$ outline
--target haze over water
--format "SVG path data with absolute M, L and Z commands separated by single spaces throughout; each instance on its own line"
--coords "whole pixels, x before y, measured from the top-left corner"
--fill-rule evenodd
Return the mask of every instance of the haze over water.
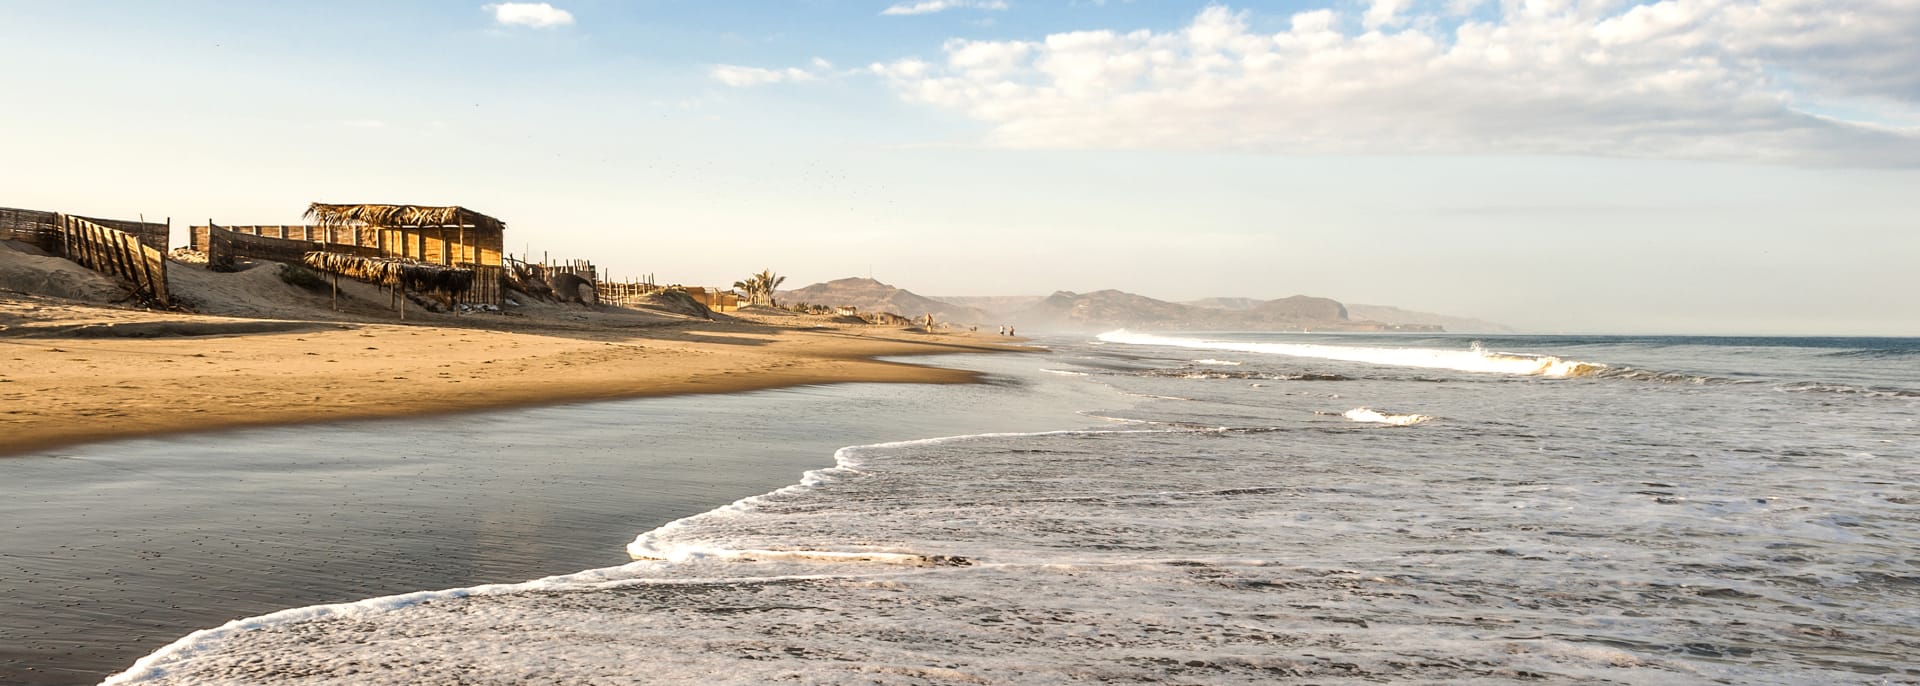
M 797 485 L 643 533 L 627 548 L 640 562 L 536 582 L 303 609 L 187 639 L 126 675 L 164 683 L 220 678 L 264 683 L 323 675 L 367 683 L 453 683 L 480 679 L 884 683 L 1117 681 L 1211 683 L 1434 681 L 1680 683 L 1894 683 L 1920 679 L 1911 657 L 1920 642 L 1920 519 L 1913 508 L 1920 432 L 1920 342 L 1912 339 L 1488 338 L 1476 349 L 1467 337 L 1227 335 L 1143 338 L 1058 339 L 1055 353 L 992 365 L 1006 396 L 1083 411 L 1084 421 L 1049 432 L 981 434 L 847 448 Z M 1581 371 L 1560 376 L 1384 364 L 1380 360 L 1450 358 L 1465 350 L 1471 358 L 1557 360 Z

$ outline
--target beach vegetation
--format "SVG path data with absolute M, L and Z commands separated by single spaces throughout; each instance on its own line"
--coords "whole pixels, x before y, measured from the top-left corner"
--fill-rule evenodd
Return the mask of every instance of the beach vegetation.
M 747 279 L 735 282 L 732 287 L 740 291 L 751 305 L 762 305 L 772 307 L 778 307 L 774 294 L 780 284 L 784 282 L 786 277 L 774 274 L 769 268 L 761 272 L 750 275 Z
M 285 283 L 311 291 L 318 291 L 327 289 L 329 285 L 326 280 L 314 271 L 303 266 L 291 264 L 280 264 L 277 273 L 278 278 Z

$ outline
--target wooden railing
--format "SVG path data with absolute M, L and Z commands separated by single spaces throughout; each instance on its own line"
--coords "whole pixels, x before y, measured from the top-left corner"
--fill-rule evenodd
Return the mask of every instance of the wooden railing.
M 165 306 L 172 305 L 167 283 L 165 252 L 144 244 L 133 234 L 107 227 L 88 219 L 57 214 L 55 244 L 59 254 L 90 269 L 118 278 L 129 286 L 135 297 L 143 302 Z
M 14 240 L 33 245 L 47 252 L 58 252 L 58 243 L 57 237 L 59 232 L 58 213 L 10 208 L 0 208 L 0 240 Z
M 299 265 L 307 252 L 330 252 L 366 257 L 382 257 L 378 248 L 327 242 L 266 237 L 236 232 L 218 226 L 196 227 L 197 235 L 204 231 L 205 238 L 201 248 L 207 253 L 209 265 L 219 268 L 229 267 L 235 259 L 261 259 Z

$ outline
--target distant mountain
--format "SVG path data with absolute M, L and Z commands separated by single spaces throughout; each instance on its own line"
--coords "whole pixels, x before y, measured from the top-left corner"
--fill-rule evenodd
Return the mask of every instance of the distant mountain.
M 1164 301 L 1116 290 L 1104 290 L 1091 293 L 1058 292 L 1008 317 L 1017 325 L 1039 330 L 1088 330 L 1122 328 L 1149 330 L 1328 330 L 1368 331 L 1389 330 L 1388 326 L 1375 322 L 1350 320 L 1347 308 L 1337 301 L 1326 298 L 1299 296 L 1263 301 L 1249 299 L 1221 298 L 1202 301 L 1225 304 L 1232 307 L 1202 306 Z
M 1181 304 L 1197 307 L 1232 310 L 1247 310 L 1264 301 L 1252 298 L 1240 297 L 1212 297 L 1197 300 L 1185 301 Z
M 1406 310 L 1391 306 L 1354 304 L 1348 306 L 1349 312 L 1355 317 L 1399 325 L 1424 325 L 1439 326 L 1450 332 L 1513 333 L 1515 329 L 1501 324 L 1476 319 Z
M 927 296 L 933 299 L 965 307 L 977 308 L 997 318 L 1003 318 L 1007 315 L 1027 308 L 1044 299 L 1044 296 L 1031 295 L 1029 296 Z
M 1254 305 L 1247 311 L 1265 318 L 1282 321 L 1311 322 L 1349 321 L 1349 311 L 1342 303 L 1328 298 L 1297 295 L 1263 302 Z
M 1084 294 L 1059 291 L 1012 315 L 1011 319 L 1018 325 L 1050 330 L 1076 330 L 1106 328 L 1129 328 L 1152 329 L 1188 328 L 1198 310 L 1192 307 L 1110 289 Z
M 1237 297 L 1218 297 L 1177 303 L 1112 289 L 1083 293 L 1060 291 L 1048 296 L 993 296 L 927 297 L 869 278 L 845 278 L 778 293 L 781 303 L 855 307 L 862 313 L 889 312 L 914 319 L 931 313 L 940 321 L 963 325 L 995 326 L 1006 322 L 1030 331 L 1101 331 L 1122 328 L 1141 330 L 1290 331 L 1425 331 L 1451 330 L 1497 332 L 1510 331 L 1507 327 L 1478 320 L 1409 311 L 1387 306 L 1347 305 L 1329 298 L 1298 295 L 1271 300 Z
M 839 307 L 851 306 L 863 313 L 889 312 L 910 318 L 917 318 L 932 313 L 938 321 L 967 325 L 992 325 L 996 319 L 980 309 L 929 298 L 870 278 L 845 278 L 778 293 L 778 299 L 784 305 L 801 303 Z

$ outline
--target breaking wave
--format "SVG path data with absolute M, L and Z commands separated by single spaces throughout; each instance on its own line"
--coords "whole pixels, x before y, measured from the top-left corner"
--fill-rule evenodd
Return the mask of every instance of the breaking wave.
M 1606 369 L 1606 365 L 1569 360 L 1553 356 L 1489 351 L 1477 345 L 1468 350 L 1453 350 L 1410 348 L 1380 348 L 1286 343 L 1230 341 L 1175 337 L 1120 331 L 1099 334 L 1098 339 L 1105 342 L 1138 345 L 1154 345 L 1328 359 L 1391 366 L 1456 370 L 1461 371 L 1555 378 L 1568 378 L 1590 375 Z
M 1353 379 L 1344 375 L 1324 373 L 1274 374 L 1265 372 L 1214 370 L 1199 370 L 1188 368 L 1147 370 L 1139 373 L 1140 376 L 1201 380 L 1257 380 L 1280 381 L 1347 381 Z
M 1920 349 L 1906 348 L 1867 348 L 1824 353 L 1828 357 L 1848 358 L 1857 359 L 1909 359 L 1920 357 Z
M 1409 426 L 1430 421 L 1433 417 L 1421 414 L 1390 414 L 1364 407 L 1360 407 L 1345 412 L 1342 416 L 1352 421 L 1366 423 L 1375 423 L 1399 426 Z

